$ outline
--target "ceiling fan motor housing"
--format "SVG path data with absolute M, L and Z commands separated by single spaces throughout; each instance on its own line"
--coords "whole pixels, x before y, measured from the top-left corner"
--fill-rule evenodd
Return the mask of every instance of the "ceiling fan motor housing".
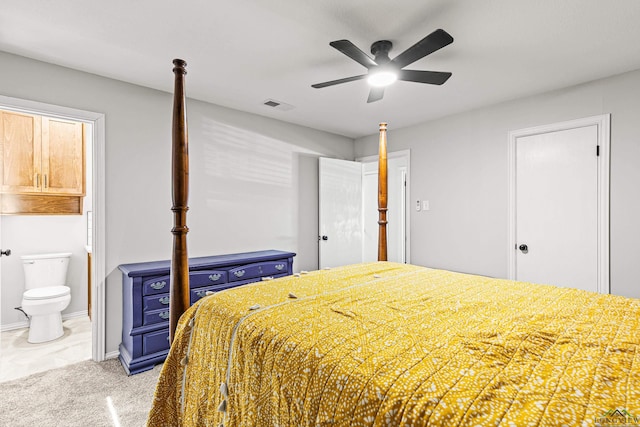
M 379 66 L 390 61 L 388 53 L 392 49 L 393 45 L 391 41 L 384 40 L 374 42 L 371 46 L 371 53 L 375 56 L 375 61 Z

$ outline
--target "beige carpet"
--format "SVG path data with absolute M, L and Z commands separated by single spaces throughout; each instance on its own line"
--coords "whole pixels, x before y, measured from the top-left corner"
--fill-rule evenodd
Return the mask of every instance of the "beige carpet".
M 9 427 L 61 426 L 68 427 L 141 427 L 145 425 L 147 415 L 152 403 L 155 386 L 162 365 L 157 366 L 152 370 L 128 377 L 117 359 L 112 359 L 104 362 L 87 361 L 18 379 L 0 384 L 0 426 Z

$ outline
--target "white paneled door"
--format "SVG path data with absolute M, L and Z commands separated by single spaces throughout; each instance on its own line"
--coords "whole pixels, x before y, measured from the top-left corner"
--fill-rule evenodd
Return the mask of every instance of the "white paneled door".
M 601 126 L 597 123 L 580 123 L 576 126 L 527 134 L 516 137 L 512 140 L 515 166 L 513 204 L 515 221 L 514 226 L 514 279 L 529 282 L 550 284 L 576 288 L 597 292 L 608 292 L 608 283 L 600 283 L 601 257 L 606 256 L 608 266 L 608 253 L 603 253 L 601 245 L 599 167 Z
M 325 268 L 362 262 L 363 227 L 362 222 L 362 164 L 356 162 L 325 158 L 319 158 L 319 268 Z

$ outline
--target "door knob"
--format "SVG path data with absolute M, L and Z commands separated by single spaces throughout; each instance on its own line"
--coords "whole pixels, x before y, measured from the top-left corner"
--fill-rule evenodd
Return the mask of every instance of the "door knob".
M 10 256 L 11 254 L 11 250 L 9 249 L 5 250 L 0 250 L 0 256 L 4 255 L 5 256 Z
M 527 252 L 528 250 L 528 246 L 526 244 L 522 244 L 517 248 L 523 252 Z

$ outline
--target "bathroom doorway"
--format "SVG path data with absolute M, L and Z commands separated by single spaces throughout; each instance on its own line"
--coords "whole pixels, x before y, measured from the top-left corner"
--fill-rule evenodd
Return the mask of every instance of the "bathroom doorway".
M 72 303 L 63 313 L 63 323 L 82 332 L 90 347 L 89 358 L 98 361 L 105 360 L 105 323 L 104 308 L 105 304 L 104 239 L 104 118 L 103 114 L 36 102 L 0 96 L 0 109 L 82 122 L 85 128 L 86 164 L 87 168 L 85 200 L 81 215 L 39 216 L 18 215 L 4 217 L 0 214 L 0 246 L 4 249 L 11 249 L 12 244 L 16 247 L 10 257 L 0 257 L 0 290 L 3 294 L 0 300 L 0 316 L 2 320 L 2 336 L 6 336 L 22 322 L 28 326 L 26 317 L 14 309 L 21 303 L 13 304 L 23 290 L 20 256 L 25 250 L 20 240 L 29 240 L 36 242 L 31 253 L 42 252 L 56 252 L 66 248 L 56 249 L 52 239 L 60 238 L 62 223 L 73 223 L 74 255 L 71 260 L 68 281 L 76 281 L 72 293 Z M 69 240 L 71 236 L 67 235 L 63 239 Z M 80 291 L 77 286 L 85 286 Z M 22 316 L 17 318 L 13 312 Z M 7 352 L 3 346 L 0 351 Z

